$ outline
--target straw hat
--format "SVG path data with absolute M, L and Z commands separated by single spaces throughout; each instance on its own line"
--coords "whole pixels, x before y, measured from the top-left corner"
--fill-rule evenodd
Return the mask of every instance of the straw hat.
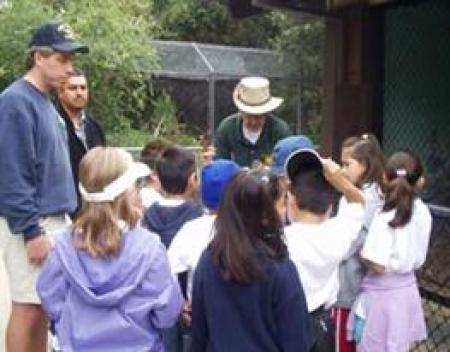
M 252 115 L 257 115 L 269 113 L 281 105 L 284 99 L 277 97 L 272 97 L 270 91 L 270 84 L 268 79 L 261 77 L 244 77 L 237 85 L 233 93 L 233 99 L 236 106 L 242 112 Z

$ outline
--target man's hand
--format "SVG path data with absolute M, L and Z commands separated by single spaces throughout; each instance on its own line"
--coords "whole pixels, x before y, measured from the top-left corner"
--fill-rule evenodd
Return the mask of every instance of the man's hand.
M 29 261 L 33 264 L 38 266 L 42 264 L 45 260 L 52 246 L 48 236 L 44 235 L 40 235 L 26 242 L 26 248 Z

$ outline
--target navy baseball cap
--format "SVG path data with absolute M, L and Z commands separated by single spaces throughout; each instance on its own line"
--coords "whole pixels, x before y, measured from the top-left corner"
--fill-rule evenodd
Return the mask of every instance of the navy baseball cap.
M 317 169 L 322 170 L 323 168 L 321 159 L 319 154 L 315 150 L 311 149 L 301 149 L 296 151 L 295 151 L 288 156 L 285 167 L 286 173 L 290 180 L 294 181 L 298 173 L 307 171 L 313 169 Z
M 230 160 L 218 159 L 202 168 L 201 176 L 201 194 L 203 203 L 209 210 L 217 210 L 225 189 L 230 180 L 237 172 L 240 168 L 238 164 Z
M 297 150 L 308 148 L 309 149 L 313 149 L 313 144 L 311 140 L 307 137 L 303 135 L 294 135 L 282 139 L 277 142 L 274 147 L 272 154 L 272 160 L 271 171 L 278 176 L 285 175 L 285 167 L 286 161 L 290 154 Z
M 44 23 L 37 28 L 34 33 L 29 44 L 29 48 L 31 49 L 43 47 L 48 47 L 58 52 L 73 53 L 75 52 L 86 53 L 90 52 L 88 46 L 75 41 L 72 29 L 66 24 L 56 20 Z

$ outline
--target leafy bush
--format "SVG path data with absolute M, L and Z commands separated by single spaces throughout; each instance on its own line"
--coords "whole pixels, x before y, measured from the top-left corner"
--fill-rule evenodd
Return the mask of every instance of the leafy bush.
M 279 23 L 281 29 L 276 36 L 271 39 L 271 46 L 280 52 L 297 58 L 298 69 L 301 75 L 302 91 L 302 106 L 304 121 L 302 132 L 311 136 L 314 141 L 318 142 L 320 134 L 320 129 L 322 113 L 322 100 L 323 68 L 325 33 L 324 21 L 316 18 L 302 19 L 300 20 L 297 16 L 286 13 L 278 12 L 272 12 L 272 21 Z
M 152 1 L 126 0 L 106 0 L 95 2 L 88 0 L 68 1 L 58 0 L 50 1 L 14 0 L 7 6 L 0 9 L 0 22 L 5 30 L 0 31 L 0 89 L 4 88 L 14 80 L 25 73 L 24 63 L 27 46 L 33 30 L 40 24 L 51 19 L 58 18 L 69 24 L 80 41 L 89 45 L 91 52 L 87 55 L 79 55 L 75 63 L 86 72 L 89 81 L 91 99 L 89 108 L 95 117 L 101 121 L 108 135 L 113 136 L 111 140 L 114 144 L 127 145 L 140 145 L 146 141 L 148 133 L 141 129 L 153 127 L 152 123 L 154 104 L 159 121 L 158 105 L 160 101 L 152 101 L 155 96 L 150 83 L 151 72 L 157 67 L 157 59 L 150 42 L 156 25 L 152 15 Z M 176 112 L 173 103 L 166 99 L 165 106 L 170 109 L 173 119 L 169 121 L 166 113 L 164 126 L 176 124 L 175 118 Z
M 298 64 L 303 76 L 303 110 L 308 129 L 314 136 L 318 136 L 321 116 L 323 36 L 323 23 L 316 19 L 300 23 L 296 17 L 275 11 L 241 20 L 232 18 L 227 9 L 225 0 L 212 1 L 208 0 L 105 0 L 101 1 L 81 0 L 74 1 L 66 0 L 13 0 L 0 9 L 0 22 L 4 30 L 0 31 L 0 91 L 24 73 L 25 52 L 33 29 L 42 22 L 59 17 L 72 26 L 79 39 L 90 46 L 91 54 L 78 56 L 78 64 L 87 74 L 90 85 L 91 99 L 89 107 L 94 116 L 102 122 L 111 143 L 118 145 L 142 145 L 154 135 L 168 137 L 181 143 L 194 143 L 194 139 L 186 126 L 178 124 L 176 107 L 166 95 L 153 91 L 150 75 L 159 64 L 149 41 L 156 35 L 159 39 L 171 39 L 214 43 L 218 44 L 273 48 L 296 56 Z M 287 101 L 294 101 L 286 95 Z
M 140 129 L 133 128 L 130 124 L 128 120 L 121 120 L 120 125 L 114 126 L 111 132 L 107 136 L 108 141 L 111 145 L 124 146 L 132 146 L 141 147 L 150 141 L 156 139 L 161 139 L 181 145 L 185 145 L 194 146 L 198 144 L 196 140 L 184 124 L 178 122 L 177 117 L 177 110 L 175 105 L 168 94 L 161 92 L 157 96 L 152 99 L 152 112 L 150 118 L 143 120 L 144 126 Z
M 302 132 L 311 136 L 314 140 L 318 140 L 320 132 L 322 89 L 324 26 L 323 21 L 317 18 L 301 18 L 297 15 L 281 11 L 272 11 L 242 19 L 236 19 L 231 16 L 226 5 L 228 1 L 224 0 L 211 1 L 207 0 L 157 0 L 161 4 L 158 7 L 159 37 L 166 39 L 192 41 L 208 43 L 265 48 L 270 48 L 288 56 L 296 58 L 295 62 L 302 77 L 302 109 L 303 115 Z M 297 90 L 274 83 L 282 88 L 279 92 L 285 93 L 285 103 L 279 111 L 281 116 L 295 116 L 296 110 Z
M 25 57 L 27 46 L 34 28 L 41 23 L 55 16 L 52 7 L 40 2 L 36 2 L 29 0 L 15 0 L 0 8 L 0 22 L 2 25 L 2 30 L 0 30 L 0 90 L 2 90 L 18 77 L 24 74 L 25 70 Z
M 228 0 L 166 0 L 164 5 L 159 7 L 159 16 L 158 20 L 160 32 L 159 37 L 163 39 L 190 41 L 228 45 L 246 46 L 253 47 L 269 47 L 270 38 L 274 37 L 280 28 L 277 23 L 272 21 L 270 14 L 263 14 L 245 19 L 236 19 L 231 16 L 227 8 Z

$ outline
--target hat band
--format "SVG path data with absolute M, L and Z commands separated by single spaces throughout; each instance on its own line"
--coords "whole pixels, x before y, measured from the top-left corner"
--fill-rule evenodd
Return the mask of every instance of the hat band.
M 101 202 L 109 202 L 114 201 L 117 197 L 123 193 L 128 189 L 135 184 L 136 180 L 136 173 L 131 164 L 127 171 L 120 176 L 109 184 L 104 187 L 103 191 L 99 192 L 95 192 L 91 193 L 87 192 L 81 182 L 78 185 L 80 193 L 84 200 L 88 202 L 98 203 Z
M 238 97 L 240 101 L 244 104 L 248 106 L 258 106 L 263 105 L 269 102 L 272 98 L 271 96 L 268 96 L 265 100 L 255 103 L 248 102 L 242 98 L 244 97 L 241 96 L 241 92 L 239 92 Z

